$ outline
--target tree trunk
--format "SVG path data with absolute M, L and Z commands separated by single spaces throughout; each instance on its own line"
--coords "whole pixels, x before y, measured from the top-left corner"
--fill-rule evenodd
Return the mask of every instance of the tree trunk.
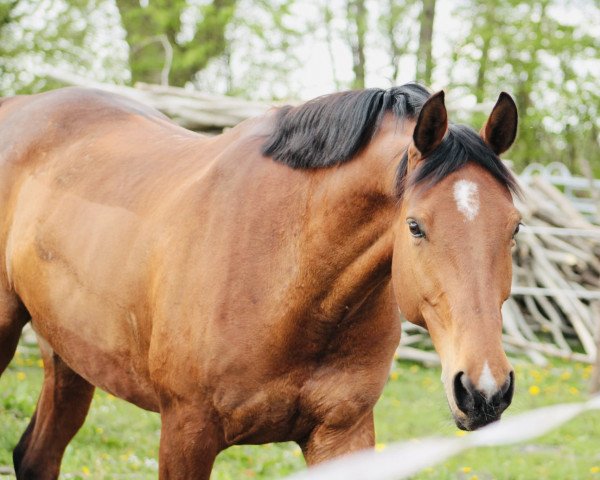
M 399 71 L 399 64 L 400 58 L 404 51 L 400 47 L 395 37 L 395 32 L 396 22 L 400 19 L 394 14 L 395 0 L 389 0 L 388 5 L 389 11 L 385 23 L 385 29 L 388 41 L 389 41 L 390 55 L 390 61 L 392 69 L 391 84 L 395 86 Z
M 146 8 L 140 8 L 139 0 L 116 0 L 127 35 L 127 41 L 130 47 L 130 66 L 132 73 L 132 82 L 142 81 L 148 83 L 159 83 L 161 79 L 161 71 L 169 54 L 158 39 L 166 38 L 173 51 L 169 79 L 171 85 L 182 86 L 191 81 L 196 73 L 206 67 L 210 60 L 225 53 L 227 45 L 225 36 L 226 28 L 234 13 L 237 0 L 214 0 L 203 8 L 203 17 L 196 26 L 196 31 L 193 39 L 185 44 L 178 44 L 177 37 L 181 28 L 181 15 L 188 3 L 184 0 L 158 0 L 151 2 Z
M 333 18 L 333 12 L 330 6 L 326 4 L 323 11 L 323 19 L 325 27 L 326 39 L 327 46 L 331 69 L 332 77 L 336 91 L 341 90 L 341 85 L 337 73 L 335 62 L 335 57 L 333 43 L 333 36 L 332 32 L 333 28 L 332 24 Z
M 226 53 L 227 48 L 226 29 L 234 14 L 237 0 L 213 0 L 211 4 L 205 7 L 203 18 L 196 27 L 196 33 L 190 42 L 180 47 L 182 55 L 182 61 L 177 71 L 173 72 L 173 82 L 178 85 L 184 85 L 188 81 L 193 80 L 195 74 L 206 67 L 210 60 Z
M 485 89 L 486 79 L 488 60 L 488 56 L 491 43 L 491 36 L 486 35 L 483 39 L 483 42 L 481 50 L 481 56 L 478 71 L 475 91 L 477 102 L 479 105 L 484 101 L 485 97 Z
M 494 25 L 498 26 L 499 19 L 496 16 L 496 12 L 495 3 L 485 0 L 477 2 L 478 10 L 476 15 L 482 17 L 484 21 L 484 26 L 479 33 L 482 41 L 481 50 L 481 56 L 478 67 L 476 83 L 475 88 L 475 92 L 477 103 L 481 104 L 485 98 L 485 89 L 487 81 L 487 77 L 489 61 L 489 53 L 492 43 L 492 39 L 494 35 Z M 477 17 L 472 21 L 477 22 Z
M 436 0 L 422 0 L 423 6 L 420 19 L 420 26 L 419 45 L 417 55 L 417 81 L 429 86 L 431 83 L 431 76 L 433 68 L 432 45 L 435 6 Z
M 365 40 L 367 28 L 367 18 L 368 14 L 366 9 L 365 0 L 349 0 L 347 6 L 349 20 L 353 27 L 354 34 L 350 41 L 353 59 L 353 68 L 354 78 L 352 84 L 352 89 L 360 89 L 365 88 Z

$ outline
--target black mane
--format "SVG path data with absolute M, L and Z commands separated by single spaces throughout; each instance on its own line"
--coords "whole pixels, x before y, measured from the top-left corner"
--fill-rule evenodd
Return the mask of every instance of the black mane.
M 263 145 L 262 152 L 276 161 L 297 169 L 325 168 L 349 161 L 371 141 L 386 113 L 391 112 L 399 119 L 416 120 L 423 105 L 431 95 L 426 88 L 416 83 L 410 83 L 399 87 L 393 87 L 387 90 L 377 88 L 344 92 L 323 96 L 296 107 L 285 106 L 279 110 L 276 126 Z M 449 125 L 449 130 L 441 145 L 424 160 L 422 165 L 410 180 L 412 185 L 428 180 L 435 184 L 449 174 L 465 165 L 470 160 L 479 164 L 492 173 L 494 177 L 514 192 L 518 191 L 515 180 L 506 166 L 473 129 L 462 125 Z M 397 193 L 400 197 L 406 188 L 408 159 L 406 151 L 399 165 L 396 186 Z

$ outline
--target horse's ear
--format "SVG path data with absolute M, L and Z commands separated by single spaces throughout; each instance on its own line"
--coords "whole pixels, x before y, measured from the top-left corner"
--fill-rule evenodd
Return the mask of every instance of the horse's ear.
M 518 121 L 518 116 L 516 104 L 510 95 L 504 92 L 501 92 L 496 104 L 493 109 L 486 123 L 481 130 L 480 134 L 483 139 L 498 156 L 507 150 L 513 143 L 516 137 Z
M 447 113 L 444 101 L 444 91 L 439 91 L 428 99 L 425 103 L 422 108 L 413 133 L 413 143 L 423 158 L 437 148 L 443 139 L 448 127 Z

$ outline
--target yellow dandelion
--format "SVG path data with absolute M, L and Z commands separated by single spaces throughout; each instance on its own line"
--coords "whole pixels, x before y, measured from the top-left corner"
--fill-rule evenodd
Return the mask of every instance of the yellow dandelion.
M 459 437 L 463 437 L 467 435 L 467 431 L 461 430 L 457 430 L 455 433 L 456 436 Z
M 379 452 L 383 451 L 386 447 L 387 446 L 383 443 L 377 443 L 375 446 L 375 451 Z
M 82 468 L 82 472 L 85 476 L 89 476 L 91 472 L 89 468 L 87 466 L 83 466 Z
M 96 433 L 101 435 L 104 431 L 102 427 L 96 427 L 95 429 Z
M 17 380 L 22 381 L 26 379 L 26 375 L 25 373 L 20 371 L 21 372 L 18 372 L 16 376 L 17 378 Z
M 115 399 L 115 397 L 111 394 L 107 394 L 107 399 L 110 401 L 114 401 Z
M 560 378 L 562 380 L 569 380 L 571 377 L 572 376 L 570 371 L 565 371 L 561 373 Z
M 301 450 L 299 449 L 294 449 L 292 452 L 293 456 L 296 457 L 300 457 L 301 455 Z
M 461 471 L 464 473 L 470 473 L 472 471 L 472 467 L 468 466 L 465 466 L 461 468 Z
M 476 475 L 474 475 L 470 477 L 470 480 L 478 480 L 478 476 Z
M 398 380 L 399 376 L 398 372 L 393 372 L 390 374 L 390 378 L 393 382 L 394 381 Z
M 573 395 L 578 395 L 579 393 L 579 389 L 573 386 L 569 388 L 569 392 Z
M 419 372 L 420 368 L 418 365 L 413 365 L 409 368 L 410 372 L 415 373 Z
M 540 388 L 536 385 L 532 385 L 528 390 L 530 395 L 535 396 L 539 395 L 540 391 Z
M 594 466 L 590 468 L 590 473 L 595 474 L 600 473 L 600 466 Z

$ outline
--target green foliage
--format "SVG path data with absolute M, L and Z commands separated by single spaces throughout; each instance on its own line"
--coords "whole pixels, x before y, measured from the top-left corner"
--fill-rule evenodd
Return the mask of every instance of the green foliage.
M 194 75 L 207 66 L 210 60 L 225 53 L 227 46 L 225 31 L 235 12 L 236 0 L 215 0 L 205 5 L 192 5 L 185 0 L 154 0 L 141 8 L 138 0 L 117 0 L 118 5 L 130 48 L 130 64 L 133 81 L 142 81 L 150 83 L 161 83 L 160 72 L 166 60 L 166 51 L 158 40 L 163 35 L 173 50 L 173 57 L 168 82 L 173 85 L 182 86 L 194 80 Z M 191 38 L 184 39 L 182 33 L 182 15 L 193 15 L 200 18 L 192 27 L 193 33 Z
M 414 7 L 419 3 L 415 0 L 407 0 L 403 1 L 393 0 L 387 0 L 379 17 L 378 22 L 379 29 L 383 37 L 389 59 L 390 67 L 391 72 L 389 78 L 391 85 L 396 85 L 399 73 L 401 58 L 415 52 L 411 48 L 411 39 L 418 37 L 418 23 L 411 20 L 414 15 Z
M 600 104 L 600 77 L 595 69 L 599 68 L 600 40 L 572 22 L 568 15 L 567 4 L 548 0 L 504 0 L 493 2 L 486 0 L 473 0 L 456 12 L 471 24 L 470 32 L 456 48 L 454 70 L 476 71 L 475 81 L 456 82 L 474 92 L 479 103 L 495 97 L 500 90 L 507 90 L 515 97 L 520 114 L 520 126 L 518 140 L 509 155 L 519 168 L 531 162 L 563 161 L 573 170 L 578 170 L 578 158 L 586 158 L 593 164 L 600 165 L 600 153 L 598 147 Z M 598 7 L 590 3 L 582 2 L 583 6 L 596 13 Z
M 11 0 L 0 0 L 0 94 L 28 93 L 59 86 L 46 78 L 46 72 L 50 69 L 64 69 L 100 80 L 120 82 L 127 78 L 124 50 L 118 48 L 122 32 L 112 4 L 106 0 L 22 0 L 18 2 Z
M 228 46 L 224 55 L 214 60 L 197 78 L 197 83 L 202 89 L 215 90 L 215 76 L 225 77 L 226 85 L 222 91 L 227 94 L 255 99 L 276 100 L 297 95 L 290 77 L 300 66 L 299 61 L 293 50 L 311 28 L 306 22 L 298 22 L 293 7 L 298 6 L 296 0 L 238 0 L 238 7 L 226 30 Z
M 537 478 L 552 480 L 600 478 L 600 459 L 597 448 L 597 436 L 600 429 L 600 412 L 590 412 L 553 432 L 527 443 L 498 448 L 475 449 L 420 473 L 416 479 L 505 479 L 526 480 Z M 144 411 L 97 390 L 87 421 L 68 448 L 63 463 L 63 476 L 77 479 L 156 478 L 160 421 L 158 415 Z M 456 429 L 450 417 L 440 379 L 440 370 L 406 362 L 396 364 L 375 412 L 378 449 L 384 449 L 389 442 L 417 439 L 426 436 L 461 436 L 466 434 Z M 585 400 L 591 367 L 575 363 L 557 362 L 545 368 L 520 363 L 516 365 L 516 390 L 514 402 L 505 415 L 512 415 L 545 405 Z M 32 415 L 42 380 L 39 357 L 32 355 L 18 355 L 0 380 L 0 416 L 3 426 L 0 432 L 0 465 L 12 465 L 11 451 Z M 235 446 L 219 455 L 212 478 L 216 480 L 236 480 L 246 478 L 266 479 L 281 478 L 304 467 L 300 449 L 292 443 L 258 446 Z

